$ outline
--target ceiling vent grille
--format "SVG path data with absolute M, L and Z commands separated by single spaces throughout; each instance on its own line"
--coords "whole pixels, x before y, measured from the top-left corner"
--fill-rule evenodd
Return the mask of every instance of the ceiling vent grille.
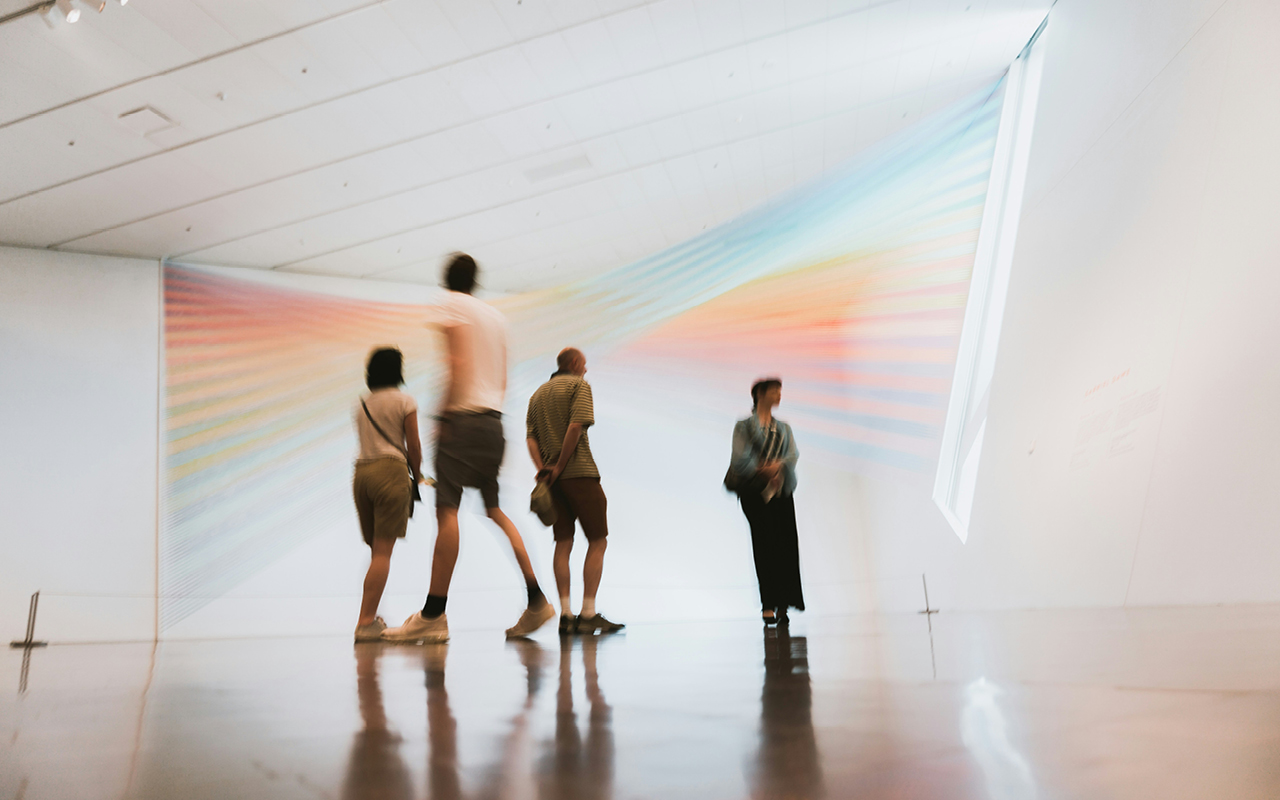
M 592 164 L 584 154 L 575 157 L 530 169 L 524 173 L 529 183 L 536 183 L 559 177 L 574 172 L 591 168 Z

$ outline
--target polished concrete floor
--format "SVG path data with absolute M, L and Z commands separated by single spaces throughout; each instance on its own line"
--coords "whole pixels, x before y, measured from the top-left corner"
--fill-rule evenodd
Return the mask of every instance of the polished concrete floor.
M 0 799 L 71 798 L 819 798 L 1006 800 L 1026 798 L 1280 798 L 1280 607 L 1036 612 L 796 619 L 788 633 L 744 622 L 636 626 L 622 635 L 561 641 L 550 631 L 531 641 L 506 642 L 496 633 L 459 633 L 448 646 L 358 645 L 337 638 L 62 646 L 32 652 L 24 669 L 21 650 L 0 656 Z

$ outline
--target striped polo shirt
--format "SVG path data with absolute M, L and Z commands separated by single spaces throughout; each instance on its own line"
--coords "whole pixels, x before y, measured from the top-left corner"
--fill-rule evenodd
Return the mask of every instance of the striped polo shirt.
M 564 479 L 589 477 L 598 478 L 599 474 L 590 450 L 587 430 L 594 422 L 592 390 L 584 378 L 571 374 L 555 374 L 534 393 L 529 402 L 526 421 L 528 437 L 536 442 L 544 464 L 549 468 L 556 464 L 569 425 L 577 421 L 583 428 L 577 446 L 560 477 Z

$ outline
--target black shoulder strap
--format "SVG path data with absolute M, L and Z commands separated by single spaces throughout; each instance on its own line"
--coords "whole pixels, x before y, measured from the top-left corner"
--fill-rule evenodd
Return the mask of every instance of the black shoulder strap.
M 408 463 L 408 455 L 404 448 L 398 443 L 386 434 L 376 422 L 373 418 L 364 400 L 360 401 L 365 414 L 371 424 L 379 434 L 402 454 Z

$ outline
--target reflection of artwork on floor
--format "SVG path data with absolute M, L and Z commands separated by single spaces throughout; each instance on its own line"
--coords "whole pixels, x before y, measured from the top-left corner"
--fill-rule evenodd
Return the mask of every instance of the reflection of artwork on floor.
M 552 355 L 567 342 L 590 350 L 596 367 L 623 378 L 638 396 L 679 397 L 672 414 L 742 408 L 743 387 L 762 374 L 784 375 L 787 415 L 805 448 L 854 471 L 889 472 L 927 481 L 936 459 L 999 116 L 998 84 L 950 107 L 817 180 L 687 242 L 592 279 L 499 300 L 513 325 L 511 411 L 545 378 Z M 162 624 L 170 627 L 329 524 L 347 504 L 352 441 L 350 407 L 362 385 L 363 360 L 373 344 L 399 343 L 406 351 L 410 390 L 423 404 L 434 383 L 434 345 L 421 328 L 422 307 L 344 298 L 229 277 L 226 273 L 170 265 L 165 275 L 167 397 L 165 515 L 162 531 Z

